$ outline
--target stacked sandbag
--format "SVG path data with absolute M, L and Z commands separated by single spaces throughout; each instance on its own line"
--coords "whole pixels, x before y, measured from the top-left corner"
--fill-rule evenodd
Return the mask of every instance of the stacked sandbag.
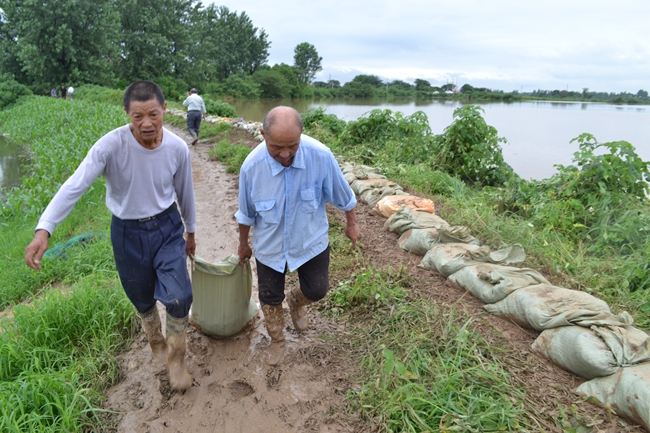
M 438 230 L 443 229 L 449 229 L 450 225 L 442 218 L 432 213 L 414 210 L 407 206 L 403 206 L 386 220 L 384 227 L 390 231 L 395 232 L 401 235 L 406 231 L 410 229 L 418 229 L 433 228 Z
M 387 179 L 382 173 L 380 169 L 375 168 L 364 165 L 358 164 L 349 163 L 341 161 L 340 160 L 339 165 L 344 176 L 350 185 L 351 183 L 358 179 L 362 180 L 373 179 Z
M 641 330 L 632 326 L 593 326 L 589 328 L 578 326 L 565 326 L 556 328 L 544 330 L 535 341 L 532 346 L 534 351 L 545 356 L 558 366 L 577 375 L 589 379 L 606 376 L 616 373 L 620 368 L 637 364 L 650 360 L 650 336 Z
M 393 195 L 384 197 L 376 203 L 372 210 L 378 215 L 388 218 L 398 211 L 402 206 L 406 206 L 414 210 L 431 213 L 435 213 L 435 206 L 432 200 L 412 195 L 404 194 L 400 195 Z
M 582 384 L 576 389 L 577 394 L 595 399 L 605 406 L 614 409 L 617 414 L 641 425 L 650 432 L 650 361 L 636 366 L 622 368 L 612 375 L 593 379 Z
M 481 263 L 474 265 L 465 267 L 449 276 L 449 280 L 456 286 L 466 290 L 475 297 L 488 304 L 498 302 L 502 300 L 508 295 L 516 290 L 533 285 L 542 284 L 551 284 L 538 272 L 529 268 L 519 268 L 488 263 Z
M 492 251 L 486 246 L 477 246 L 472 244 L 458 243 L 450 243 L 433 246 L 425 255 L 419 265 L 420 267 L 435 270 L 445 277 L 448 277 L 466 267 L 483 263 L 489 263 L 505 265 L 509 265 L 523 262 L 525 259 L 525 253 L 522 246 L 517 244 L 500 250 Z
M 489 312 L 498 316 L 506 318 L 525 328 L 541 331 L 562 326 L 576 325 L 586 327 L 595 326 L 623 326 L 633 324 L 633 319 L 626 311 L 618 315 L 614 315 L 605 301 L 599 299 L 585 292 L 558 287 L 547 284 L 538 284 L 519 289 L 511 293 L 502 300 L 493 304 L 487 304 L 483 307 Z
M 398 246 L 403 249 L 419 256 L 424 256 L 433 246 L 444 243 L 465 243 L 478 246 L 480 245 L 478 240 L 469 234 L 469 228 L 462 226 L 455 226 L 448 229 L 443 228 L 437 229 L 433 228 L 417 229 L 410 229 L 404 232 L 398 240 Z

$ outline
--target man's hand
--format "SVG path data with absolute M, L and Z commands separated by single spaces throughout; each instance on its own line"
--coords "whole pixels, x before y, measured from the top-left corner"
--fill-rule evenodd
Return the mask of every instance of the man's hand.
M 242 266 L 246 264 L 246 259 L 250 259 L 252 255 L 252 250 L 249 244 L 247 242 L 245 243 L 240 243 L 238 249 L 238 254 L 240 259 L 240 263 Z
M 30 267 L 36 270 L 41 270 L 40 262 L 44 253 L 48 248 L 48 239 L 50 235 L 46 230 L 41 229 L 36 231 L 34 238 L 25 250 L 25 263 Z
M 195 255 L 196 248 L 195 235 L 194 233 L 186 233 L 186 252 L 187 256 L 191 259 L 193 259 Z
M 355 212 L 353 208 L 352 210 L 346 212 L 346 225 L 345 234 L 352 242 L 351 248 L 357 247 L 356 246 L 357 241 L 360 237 L 360 230 L 357 224 Z

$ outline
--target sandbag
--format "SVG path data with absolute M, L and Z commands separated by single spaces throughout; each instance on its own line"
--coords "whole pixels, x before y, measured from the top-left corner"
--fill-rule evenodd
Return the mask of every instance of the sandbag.
M 539 284 L 526 287 L 515 291 L 499 302 L 492 304 L 487 304 L 483 307 L 490 313 L 509 319 L 525 328 L 541 331 L 562 326 L 575 325 L 589 327 L 593 325 L 604 326 L 620 326 L 631 325 L 633 321 L 632 317 L 626 312 L 616 315 L 612 314 L 607 303 L 585 292 L 558 287 L 547 284 Z
M 434 228 L 438 230 L 443 229 L 449 229 L 450 225 L 443 219 L 436 215 L 431 213 L 414 210 L 406 206 L 403 206 L 386 220 L 384 227 L 392 232 L 396 232 L 401 235 L 406 231 L 410 229 L 417 229 Z
M 449 228 L 442 228 L 439 230 L 440 238 L 440 243 L 466 243 L 476 245 L 480 245 L 480 242 L 474 237 L 470 233 L 470 229 L 465 226 L 453 226 Z
M 446 278 L 465 267 L 482 263 L 488 263 L 508 265 L 522 262 L 525 258 L 525 254 L 521 245 L 516 244 L 498 251 L 491 252 L 489 247 L 462 243 L 451 243 L 433 246 L 425 255 L 419 265 L 421 267 L 437 271 Z
M 252 290 L 252 275 L 250 265 L 242 266 L 238 255 L 233 254 L 216 263 L 210 263 L 196 256 L 192 279 L 193 301 L 190 311 L 190 323 L 206 335 L 225 337 L 233 335 L 241 331 L 244 327 L 257 313 L 258 307 L 255 301 L 251 298 Z
M 398 240 L 398 246 L 407 251 L 420 256 L 424 256 L 426 252 L 439 242 L 440 235 L 435 228 L 429 228 L 425 229 L 409 229 L 402 234 Z
M 547 357 L 557 365 L 575 374 L 588 379 L 610 375 L 616 373 L 620 368 L 650 361 L 650 336 L 643 331 L 632 326 L 593 326 L 589 329 L 581 326 L 567 326 L 558 328 L 544 330 L 532 345 L 533 350 Z
M 398 187 L 372 188 L 365 190 L 360 196 L 362 201 L 368 205 L 369 207 L 374 208 L 379 201 L 387 196 L 406 195 L 399 185 Z
M 344 163 L 340 165 L 341 170 L 347 180 L 349 174 L 351 179 L 353 177 L 355 178 L 351 180 L 358 179 L 386 179 L 386 177 L 382 174 L 380 169 L 364 165 L 358 164 L 348 163 Z
M 378 189 L 382 190 L 386 188 L 392 188 L 395 190 L 401 190 L 402 188 L 400 185 L 387 179 L 374 179 L 357 179 L 353 181 L 350 185 L 354 193 L 360 196 L 368 190 L 373 189 Z
M 402 195 L 398 195 L 386 196 L 379 200 L 373 208 L 373 212 L 381 216 L 388 218 L 403 206 L 407 206 L 411 209 L 431 213 L 435 213 L 435 206 L 433 201 L 429 199 L 411 195 L 404 194 Z
M 596 399 L 602 404 L 612 408 L 617 414 L 643 426 L 646 430 L 650 430 L 650 363 L 644 363 L 635 366 L 625 367 L 610 376 L 595 378 L 580 385 L 576 390 L 579 395 Z
M 595 332 L 588 328 L 573 325 L 544 330 L 533 343 L 532 350 L 548 358 L 556 365 L 572 373 L 587 379 L 611 375 L 618 371 L 622 367 L 617 362 L 608 346 Z
M 518 289 L 538 284 L 551 284 L 538 272 L 529 268 L 518 268 L 487 263 L 481 263 L 475 265 L 467 266 L 449 276 L 449 280 L 455 285 L 468 291 L 475 297 L 488 304 L 500 301 L 512 292 Z

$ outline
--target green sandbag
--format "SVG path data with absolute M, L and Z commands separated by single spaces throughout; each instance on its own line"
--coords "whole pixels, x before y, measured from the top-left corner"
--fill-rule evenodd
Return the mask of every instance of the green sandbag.
M 192 325 L 207 335 L 225 337 L 233 335 L 241 331 L 244 327 L 257 313 L 258 307 L 255 301 L 251 298 L 252 290 L 252 276 L 250 265 L 247 260 L 245 267 L 240 264 L 238 255 L 233 254 L 216 263 L 210 263 L 198 257 L 195 257 L 195 265 L 192 273 L 193 303 L 190 310 L 190 320 Z

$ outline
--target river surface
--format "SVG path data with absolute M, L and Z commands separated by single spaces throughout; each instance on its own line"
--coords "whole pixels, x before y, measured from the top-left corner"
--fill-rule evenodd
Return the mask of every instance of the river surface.
M 630 142 L 644 161 L 650 161 L 650 105 L 636 106 L 586 103 L 536 101 L 509 103 L 477 103 L 484 111 L 484 118 L 487 124 L 496 128 L 499 136 L 508 140 L 502 146 L 505 159 L 519 175 L 526 179 L 541 179 L 551 177 L 556 171 L 554 164 L 568 165 L 572 163 L 573 153 L 578 150 L 578 144 L 570 141 L 585 132 L 592 133 L 600 143 L 622 140 Z M 325 107 L 327 112 L 347 121 L 354 120 L 377 108 L 399 111 L 406 115 L 410 115 L 417 111 L 423 111 L 428 117 L 433 133 L 440 134 L 453 122 L 453 111 L 463 105 L 456 101 L 418 103 L 405 101 L 391 102 L 372 100 L 333 100 L 316 102 L 303 100 L 234 101 L 238 115 L 248 120 L 262 121 L 265 114 L 270 108 L 279 105 L 289 105 L 301 112 L 321 106 Z

